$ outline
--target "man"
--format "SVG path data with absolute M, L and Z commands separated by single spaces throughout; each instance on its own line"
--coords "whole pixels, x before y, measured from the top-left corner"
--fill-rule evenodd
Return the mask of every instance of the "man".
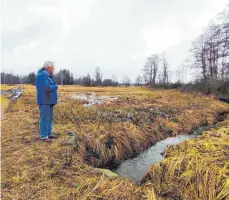
M 53 135 L 52 134 L 52 130 L 53 112 L 53 108 L 56 103 L 57 105 L 57 98 L 58 100 L 57 93 L 58 87 L 55 83 L 52 75 L 54 71 L 54 66 L 53 62 L 49 61 L 46 61 L 43 66 L 43 68 L 39 70 L 36 79 L 37 100 L 37 104 L 39 105 L 40 115 L 40 126 L 39 124 L 40 132 L 40 139 L 45 142 L 52 142 L 52 139 L 56 139 L 58 137 Z

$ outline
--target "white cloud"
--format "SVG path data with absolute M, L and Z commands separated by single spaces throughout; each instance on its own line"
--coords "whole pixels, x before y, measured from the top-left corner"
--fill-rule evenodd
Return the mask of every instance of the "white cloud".
M 92 5 L 92 1 L 81 1 L 73 1 L 67 0 L 69 1 L 64 0 L 60 5 L 60 10 L 59 15 L 60 13 L 60 18 L 62 26 L 62 30 L 64 33 L 65 34 L 69 33 L 73 28 L 76 28 L 88 21 L 90 16 L 90 10 Z
M 28 6 L 26 7 L 28 14 L 36 14 L 36 13 L 41 16 L 48 20 L 53 20 L 57 19 L 59 11 L 57 7 L 54 5 L 43 5 L 38 3 L 34 3 L 35 2 L 26 5 Z
M 54 46 L 50 49 L 52 49 L 52 51 L 57 52 L 61 52 L 62 50 L 60 46 Z
M 182 0 L 176 0 L 173 4 L 171 11 L 164 20 L 158 22 L 150 25 L 143 28 L 142 33 L 142 38 L 145 43 L 145 50 L 148 54 L 149 52 L 154 53 L 160 52 L 180 43 L 184 40 L 192 40 L 197 37 L 210 21 L 210 20 L 214 18 L 216 14 L 223 10 L 223 9 L 229 1 L 227 0 L 201 0 L 198 5 L 197 2 L 189 2 Z M 203 9 L 200 7 L 204 5 Z M 192 5 L 195 7 L 192 9 Z M 178 10 L 174 8 L 179 8 Z M 194 8 L 197 7 L 197 9 Z
M 19 17 L 15 19 L 13 19 L 11 23 L 13 24 L 7 28 L 9 28 L 8 31 L 15 31 L 19 30 L 19 31 L 24 29 L 25 25 L 26 22 L 24 21 L 26 21 L 24 17 Z
M 31 50 L 39 47 L 45 44 L 43 41 L 33 41 L 29 43 L 29 47 Z
M 176 0 L 170 1 L 146 0 L 142 1 L 124 0 L 111 1 L 103 0 L 4 0 L 3 5 L 2 48 L 3 54 L 3 65 L 4 69 L 14 69 L 15 73 L 26 74 L 42 65 L 45 60 L 53 60 L 56 64 L 57 68 L 67 68 L 79 77 L 90 72 L 92 76 L 95 65 L 99 64 L 104 74 L 104 78 L 116 73 L 117 77 L 121 78 L 123 74 L 127 74 L 133 79 L 139 74 L 144 64 L 146 57 L 153 53 L 159 52 L 167 49 L 170 66 L 174 70 L 186 57 L 191 40 L 195 38 L 207 24 L 209 20 L 222 10 L 228 1 L 224 0 Z
M 142 32 L 142 38 L 144 41 L 146 45 L 146 51 L 148 54 L 155 53 L 159 53 L 171 46 L 176 45 L 182 40 L 179 29 L 177 29 L 175 25 L 170 23 L 168 20 L 157 25 L 152 26 L 147 28 L 144 28 Z
M 76 1 L 72 0 L 57 0 L 54 4 L 50 4 L 49 1 L 47 4 L 40 1 L 35 2 L 33 1 L 26 3 L 26 10 L 27 14 L 31 15 L 35 15 L 37 14 L 42 17 L 48 20 L 54 21 L 58 21 L 60 23 L 61 27 L 61 32 L 65 35 L 69 33 L 74 28 L 76 28 L 81 25 L 88 21 L 90 16 L 90 9 L 93 4 L 93 0 L 80 0 Z

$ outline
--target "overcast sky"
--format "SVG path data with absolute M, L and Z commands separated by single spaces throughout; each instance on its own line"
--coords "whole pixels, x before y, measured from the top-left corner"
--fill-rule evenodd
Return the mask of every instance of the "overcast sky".
M 66 68 L 73 72 L 74 76 L 78 77 L 89 73 L 93 75 L 95 66 L 100 66 L 105 78 L 109 78 L 115 73 L 120 81 L 124 75 L 128 75 L 133 81 L 141 71 L 148 55 L 165 51 L 167 55 L 170 69 L 174 71 L 181 66 L 183 62 L 187 57 L 191 42 L 202 30 L 215 15 L 223 10 L 226 5 L 229 4 L 229 0 L 2 0 L 2 70 L 9 72 L 13 72 L 20 75 L 35 71 L 42 66 L 45 60 L 51 60 L 55 62 L 57 70 Z

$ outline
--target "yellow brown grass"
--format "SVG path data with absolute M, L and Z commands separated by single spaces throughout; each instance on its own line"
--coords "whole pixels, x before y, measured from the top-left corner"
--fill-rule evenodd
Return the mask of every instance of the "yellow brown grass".
M 55 117 L 56 129 L 63 132 L 63 125 L 76 134 L 76 149 L 78 153 L 85 157 L 85 159 L 90 164 L 101 167 L 113 167 L 122 161 L 139 153 L 158 141 L 167 137 L 190 133 L 202 125 L 207 125 L 212 124 L 216 121 L 219 114 L 228 111 L 228 105 L 216 101 L 209 97 L 204 97 L 193 94 L 183 94 L 176 90 L 167 91 L 163 90 L 151 90 L 136 88 L 134 94 L 134 88 L 86 88 L 85 91 L 90 92 L 94 92 L 103 95 L 117 95 L 119 98 L 115 101 L 111 101 L 95 107 L 86 108 L 82 106 L 83 101 L 71 99 L 70 96 L 74 91 L 72 87 L 68 88 L 63 86 L 64 94 L 62 97 L 63 102 L 56 106 L 56 113 Z M 82 88 L 75 86 L 77 93 L 82 93 Z M 109 148 L 105 145 L 111 141 Z M 71 90 L 70 94 L 65 94 Z
M 173 197 L 173 199 L 200 200 L 198 199 L 219 200 L 224 200 L 229 199 L 229 141 L 229 118 L 225 121 L 218 125 L 218 127 L 207 131 L 196 140 L 189 140 L 184 142 L 179 145 L 169 147 L 165 153 L 165 159 L 160 164 L 152 166 L 145 179 L 146 182 L 151 183 L 158 195 L 164 197 Z
M 148 182 L 139 187 L 122 178 L 110 178 L 100 172 L 95 171 L 85 163 L 85 155 L 96 153 L 100 156 L 99 160 L 95 156 L 87 157 L 90 163 L 102 165 L 116 158 L 117 162 L 141 151 L 153 142 L 168 136 L 179 134 L 205 123 L 212 123 L 216 118 L 217 114 L 228 109 L 228 105 L 217 102 L 210 98 L 184 94 L 177 91 L 170 91 L 158 90 L 152 91 L 140 88 L 88 88 L 72 86 L 59 87 L 59 105 L 55 107 L 55 113 L 54 132 L 60 132 L 60 138 L 51 144 L 42 143 L 38 137 L 39 112 L 36 102 L 34 86 L 25 85 L 22 97 L 10 104 L 2 118 L 2 199 L 104 199 L 121 199 L 125 200 L 132 199 L 164 199 L 163 194 L 172 188 L 176 188 L 176 178 L 168 189 L 166 179 L 163 187 L 154 185 L 153 178 L 157 181 L 162 170 L 165 177 L 170 176 L 164 172 L 163 165 L 156 168 L 159 176 L 151 176 L 153 169 L 147 177 Z M 211 177 L 218 177 L 212 184 L 219 184 L 218 179 L 222 178 L 221 190 L 218 186 L 217 194 L 222 200 L 227 192 L 228 182 L 224 181 L 228 175 L 228 165 L 222 162 L 218 162 L 227 152 L 218 150 L 215 157 L 213 153 L 209 161 L 220 163 L 218 170 L 214 170 L 205 176 L 205 172 L 199 174 L 195 170 L 196 163 L 189 165 L 199 179 L 208 184 Z M 119 95 L 117 102 L 112 102 L 93 108 L 84 108 L 79 100 L 70 100 L 69 95 L 85 92 L 95 92 L 100 95 Z M 77 136 L 77 151 L 70 146 L 62 145 L 68 139 L 67 132 L 75 132 Z M 167 158 L 172 157 L 181 157 L 178 153 L 185 152 L 185 148 L 178 147 L 179 151 L 175 149 L 174 153 L 168 150 L 166 154 Z M 123 121 L 114 122 L 115 113 L 126 119 L 127 112 L 131 114 L 131 122 Z M 113 146 L 108 149 L 105 143 L 109 137 L 115 137 Z M 189 158 L 182 162 L 195 162 L 196 155 L 191 153 Z M 228 137 L 224 133 L 220 141 L 224 146 Z M 181 187 L 181 191 L 174 193 L 178 195 L 187 188 Z M 203 146 L 199 146 L 193 152 L 201 150 Z M 179 169 L 178 161 L 172 163 Z M 204 164 L 205 155 L 199 162 Z M 189 148 L 196 145 L 193 140 Z M 213 148 L 205 145 L 204 150 Z M 171 193 L 168 197 L 172 198 L 175 194 Z M 175 166 L 172 171 L 177 172 Z M 216 175 L 219 170 L 221 176 Z M 110 113 L 110 117 L 104 114 Z M 183 176 L 188 180 L 189 176 Z M 188 196 L 189 193 L 182 192 Z M 146 122 L 150 117 L 150 121 Z M 215 140 L 213 135 L 212 140 Z

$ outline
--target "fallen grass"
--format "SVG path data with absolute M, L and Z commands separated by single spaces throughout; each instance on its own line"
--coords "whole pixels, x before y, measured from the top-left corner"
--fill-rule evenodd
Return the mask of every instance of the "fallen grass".
M 72 86 L 59 87 L 59 104 L 55 108 L 55 116 L 54 131 L 60 133 L 60 138 L 51 144 L 42 143 L 39 139 L 38 134 L 39 112 L 36 102 L 35 87 L 25 85 L 23 95 L 17 101 L 10 104 L 2 118 L 2 199 L 115 199 L 164 199 L 168 198 L 173 199 L 174 193 L 167 193 L 168 189 L 176 188 L 176 195 L 184 193 L 185 187 L 180 187 L 179 193 L 175 183 L 170 183 L 168 188 L 165 181 L 165 187 L 154 185 L 154 179 L 159 179 L 159 175 L 152 175 L 153 169 L 147 176 L 146 183 L 139 187 L 122 178 L 110 178 L 100 171 L 96 171 L 86 163 L 104 165 L 111 163 L 117 163 L 142 151 L 150 144 L 165 137 L 179 134 L 185 131 L 189 131 L 205 123 L 213 123 L 219 113 L 227 111 L 228 105 L 217 102 L 210 98 L 193 95 L 183 94 L 177 91 L 170 91 L 158 90 L 152 91 L 140 88 L 87 88 Z M 101 95 L 116 95 L 120 98 L 115 102 L 108 102 L 103 105 L 88 109 L 83 107 L 80 100 L 70 100 L 69 95 L 85 92 L 97 92 Z M 77 137 L 77 149 L 63 145 L 68 139 L 68 131 L 74 132 Z M 218 166 L 222 180 L 226 180 L 228 165 L 226 161 Z M 216 155 L 212 154 L 208 155 L 210 160 L 214 163 L 227 153 L 219 148 Z M 217 189 L 217 195 L 227 199 L 227 182 L 222 182 L 221 189 Z M 170 154 L 174 157 L 180 157 L 179 153 L 186 150 L 182 149 L 173 153 L 168 150 L 166 154 L 168 159 Z M 155 168 L 166 177 L 169 177 L 170 171 L 163 171 L 160 166 Z M 184 161 L 194 163 L 196 156 L 190 153 L 190 157 Z M 203 184 L 209 183 L 211 176 L 202 176 Z M 220 142 L 228 141 L 226 135 L 220 135 Z M 199 162 L 204 164 L 205 156 L 197 157 Z M 190 164 L 190 171 L 196 172 L 195 164 Z M 201 180 L 201 174 L 197 175 L 200 179 L 193 179 L 193 181 Z M 201 150 L 203 146 L 199 146 L 196 151 Z M 130 113 L 130 121 L 128 121 L 128 113 Z M 214 183 L 219 184 L 218 179 Z M 194 140 L 192 146 L 196 145 Z
M 81 105 L 85 101 L 72 99 L 63 95 L 63 102 L 56 106 L 56 113 L 55 118 L 56 130 L 62 132 L 65 127 L 77 135 L 76 140 L 76 151 L 91 165 L 99 167 L 107 167 L 112 168 L 118 165 L 124 160 L 134 156 L 158 141 L 176 135 L 189 133 L 203 125 L 208 125 L 213 124 L 217 120 L 219 113 L 223 113 L 228 110 L 228 106 L 212 99 L 213 98 L 199 96 L 195 94 L 184 94 L 174 90 L 167 91 L 165 90 L 155 90 L 151 91 L 146 89 L 130 87 L 132 88 L 94 88 L 86 89 L 87 92 L 97 92 L 102 95 L 106 95 L 119 96 L 118 100 L 107 102 L 104 104 L 93 107 L 86 108 Z M 71 91 L 72 96 L 72 89 L 66 87 L 62 87 L 65 95 L 67 91 Z M 82 93 L 82 88 L 76 87 L 76 92 Z
M 207 131 L 196 140 L 188 140 L 178 145 L 169 147 L 165 153 L 165 159 L 160 164 L 152 166 L 144 181 L 150 183 L 151 183 L 158 195 L 165 198 L 168 197 L 175 199 L 197 200 L 201 199 L 216 200 L 224 200 L 229 199 L 229 122 L 229 118 L 224 122 L 220 123 L 217 128 Z

